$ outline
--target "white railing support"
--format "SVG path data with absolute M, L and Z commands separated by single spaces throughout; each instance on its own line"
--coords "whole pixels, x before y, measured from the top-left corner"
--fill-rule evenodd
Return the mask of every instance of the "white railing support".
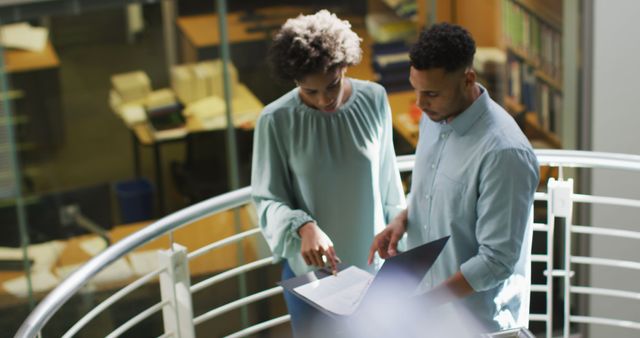
M 164 269 L 160 276 L 160 286 L 162 301 L 170 304 L 162 308 L 163 321 L 165 333 L 173 332 L 175 338 L 195 338 L 195 330 L 193 324 L 193 315 L 192 300 L 190 290 L 191 287 L 186 248 L 178 244 L 173 244 L 173 250 L 162 250 L 158 251 L 158 257 L 160 265 Z
M 552 217 L 559 217 L 565 219 L 564 230 L 564 273 L 562 277 L 564 284 L 564 310 L 563 333 L 563 338 L 568 338 L 571 318 L 570 312 L 571 298 L 571 278 L 573 275 L 571 268 L 571 231 L 573 207 L 573 189 L 574 185 L 572 179 L 565 180 L 561 178 L 558 180 L 551 178 L 548 183 L 548 190 L 549 198 L 548 211 Z M 552 245 L 553 242 L 549 242 L 548 245 Z

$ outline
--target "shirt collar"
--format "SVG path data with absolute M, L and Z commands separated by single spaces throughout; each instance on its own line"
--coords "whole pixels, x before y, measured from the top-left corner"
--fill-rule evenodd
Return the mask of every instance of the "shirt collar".
M 459 115 L 454 118 L 452 122 L 447 124 L 458 134 L 462 136 L 468 131 L 483 114 L 487 111 L 489 103 L 490 98 L 488 92 L 481 84 L 477 83 L 481 91 L 480 96 L 465 110 Z

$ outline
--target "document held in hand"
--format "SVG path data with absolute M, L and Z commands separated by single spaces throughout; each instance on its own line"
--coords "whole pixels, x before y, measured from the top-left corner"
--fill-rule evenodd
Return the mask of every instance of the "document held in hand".
M 412 296 L 420 282 L 433 264 L 443 249 L 449 237 L 447 236 L 417 247 L 385 260 L 381 268 L 375 276 L 355 266 L 340 265 L 338 274 L 334 277 L 328 269 L 321 269 L 280 282 L 280 285 L 301 299 L 323 312 L 331 316 L 337 317 L 353 315 L 362 305 L 374 304 L 382 298 L 390 296 L 399 299 Z

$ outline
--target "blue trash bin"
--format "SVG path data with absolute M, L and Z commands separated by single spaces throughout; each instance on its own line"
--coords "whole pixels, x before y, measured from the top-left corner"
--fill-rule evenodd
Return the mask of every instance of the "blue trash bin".
M 151 219 L 153 216 L 153 196 L 154 190 L 152 184 L 147 180 L 143 178 L 134 179 L 116 182 L 115 188 L 118 201 L 120 208 L 120 218 L 122 223 L 131 223 Z

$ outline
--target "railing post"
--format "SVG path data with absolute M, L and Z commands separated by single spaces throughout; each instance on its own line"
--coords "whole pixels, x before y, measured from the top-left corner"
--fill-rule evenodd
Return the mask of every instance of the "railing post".
M 548 183 L 549 203 L 548 207 L 549 211 L 553 217 L 560 217 L 565 219 L 564 226 L 564 271 L 560 274 L 564 282 L 564 310 L 563 337 L 568 338 L 570 334 L 570 319 L 571 315 L 570 311 L 571 299 L 571 278 L 573 275 L 571 268 L 571 231 L 573 207 L 573 179 L 564 180 L 561 178 L 558 180 L 551 178 Z M 548 244 L 553 246 L 553 243 Z
M 160 266 L 165 269 L 160 275 L 160 280 L 161 296 L 163 301 L 168 301 L 169 305 L 162 308 L 163 319 L 165 334 L 173 333 L 173 337 L 180 338 L 195 338 L 195 333 L 193 321 L 193 315 L 192 300 L 190 290 L 191 287 L 186 248 L 178 244 L 173 244 L 173 250 L 159 250 L 158 255 Z

